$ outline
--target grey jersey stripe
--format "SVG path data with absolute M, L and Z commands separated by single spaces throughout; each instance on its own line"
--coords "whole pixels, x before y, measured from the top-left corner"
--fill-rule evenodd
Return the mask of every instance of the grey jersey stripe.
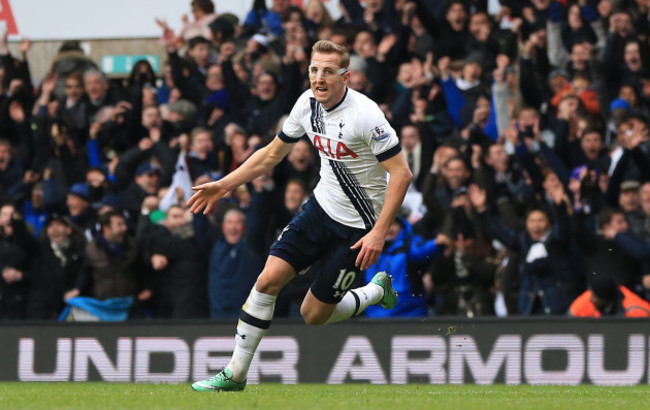
M 360 185 L 357 179 L 343 163 L 336 161 L 329 160 L 330 165 L 342 189 L 349 199 L 361 217 L 366 228 L 370 229 L 374 226 L 375 220 L 374 210 L 370 200 L 366 192 Z

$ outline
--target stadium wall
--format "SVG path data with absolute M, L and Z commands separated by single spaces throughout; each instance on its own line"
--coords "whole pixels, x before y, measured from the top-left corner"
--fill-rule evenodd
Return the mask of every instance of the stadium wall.
M 133 38 L 131 39 L 108 39 L 104 40 L 100 39 L 82 41 L 81 45 L 87 56 L 91 59 L 101 68 L 102 57 L 106 55 L 140 55 L 145 54 L 158 56 L 161 66 L 168 59 L 164 48 L 161 44 L 159 38 Z M 63 43 L 63 40 L 46 40 L 42 41 L 33 41 L 32 46 L 27 56 L 33 81 L 36 86 L 40 86 L 43 79 L 50 70 L 54 59 Z M 10 53 L 16 57 L 20 56 L 19 48 L 21 43 L 12 41 L 9 45 Z M 162 75 L 162 71 L 160 71 L 156 74 Z M 114 77 L 110 73 L 108 77 Z M 117 77 L 123 77 L 126 75 L 120 75 Z
M 601 385 L 633 385 L 650 383 L 650 323 L 646 320 L 547 320 L 517 319 L 451 320 L 389 321 L 358 320 L 326 327 L 310 327 L 296 322 L 276 321 L 261 344 L 249 374 L 249 383 L 271 382 L 289 384 L 301 383 L 444 384 L 462 384 L 466 383 L 545 384 L 574 385 L 585 383 Z M 184 383 L 203 378 L 217 371 L 227 363 L 234 344 L 232 323 L 201 322 L 187 323 L 64 323 L 3 324 L 0 329 L 0 381 L 94 381 Z

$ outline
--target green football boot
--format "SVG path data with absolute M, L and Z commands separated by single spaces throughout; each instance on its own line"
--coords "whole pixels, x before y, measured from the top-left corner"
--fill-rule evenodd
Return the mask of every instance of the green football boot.
M 397 302 L 398 293 L 392 288 L 392 276 L 383 271 L 382 271 L 375 274 L 371 281 L 373 283 L 381 287 L 384 291 L 384 295 L 382 299 L 379 303 L 382 308 L 390 310 L 394 308 Z
M 201 381 L 196 382 L 192 384 L 192 389 L 196 391 L 242 391 L 246 386 L 246 380 L 240 383 L 232 380 L 233 373 L 228 368 L 224 368 L 221 372 L 214 376 Z

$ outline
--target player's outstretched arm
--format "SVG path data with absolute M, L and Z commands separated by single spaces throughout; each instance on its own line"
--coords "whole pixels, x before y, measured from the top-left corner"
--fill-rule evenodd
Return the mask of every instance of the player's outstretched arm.
M 366 270 L 377 261 L 383 249 L 386 234 L 402 204 L 404 197 L 412 178 L 412 174 L 406 161 L 404 154 L 400 153 L 382 162 L 382 166 L 390 173 L 390 179 L 387 188 L 383 208 L 372 230 L 351 247 L 354 249 L 361 248 L 360 252 L 356 260 L 355 265 L 361 269 Z
M 192 213 L 199 213 L 202 209 L 204 214 L 210 213 L 218 201 L 227 193 L 269 171 L 283 159 L 290 151 L 294 144 L 289 144 L 276 137 L 266 146 L 258 150 L 250 157 L 238 168 L 220 180 L 196 186 L 192 188 L 195 192 L 187 203 Z

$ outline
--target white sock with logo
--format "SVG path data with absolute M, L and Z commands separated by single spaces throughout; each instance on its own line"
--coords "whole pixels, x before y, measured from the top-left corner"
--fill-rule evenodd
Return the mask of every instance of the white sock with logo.
M 240 383 L 245 380 L 251 363 L 258 345 L 270 326 L 274 311 L 275 303 L 277 297 L 259 292 L 253 287 L 248 298 L 242 308 L 237 327 L 237 332 L 235 336 L 235 346 L 232 357 L 227 367 L 233 374 L 232 379 Z
M 370 282 L 365 286 L 348 291 L 336 306 L 332 314 L 325 324 L 329 324 L 339 322 L 350 318 L 356 316 L 364 311 L 368 306 L 376 304 L 380 302 L 384 295 L 384 291 L 382 287 L 374 283 Z

